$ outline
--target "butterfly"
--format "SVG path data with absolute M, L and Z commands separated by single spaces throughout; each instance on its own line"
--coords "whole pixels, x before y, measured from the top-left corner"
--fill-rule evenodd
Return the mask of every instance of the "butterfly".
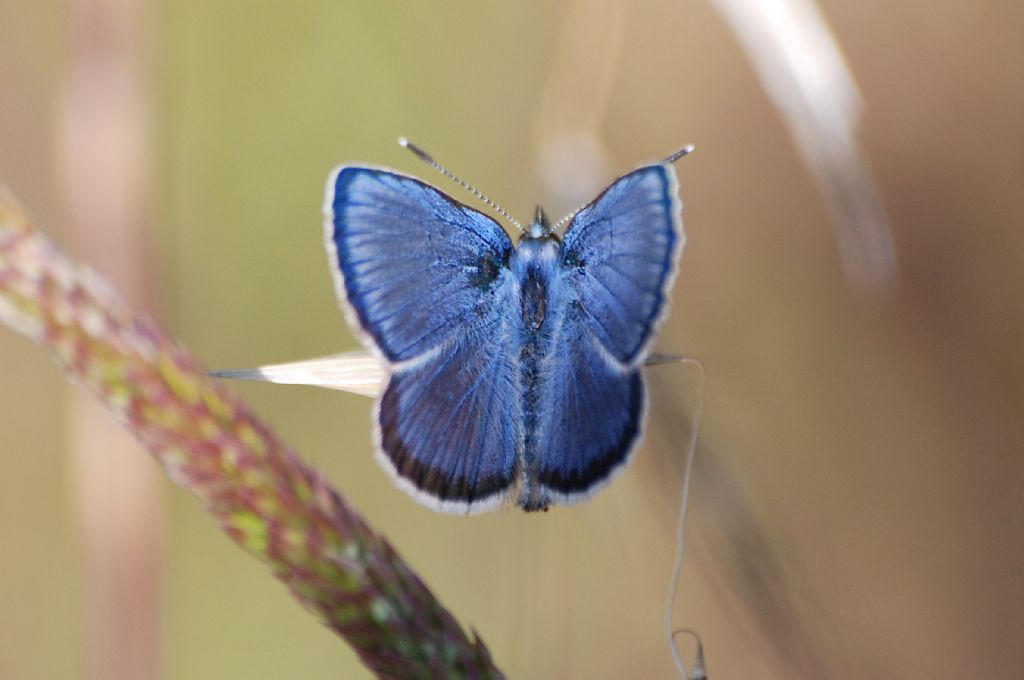
M 616 179 L 593 201 L 570 216 L 563 236 L 558 235 L 541 209 L 515 245 L 499 222 L 416 178 L 384 168 L 344 164 L 328 175 L 324 205 L 325 243 L 337 295 L 348 322 L 366 348 L 386 366 L 386 384 L 373 409 L 374 441 L 379 461 L 401 489 L 426 506 L 444 512 L 473 514 L 516 502 L 525 511 L 545 510 L 553 503 L 573 503 L 589 497 L 623 469 L 640 440 L 648 405 L 642 369 L 663 318 L 685 240 L 674 162 L 693 149 L 688 146 L 663 161 L 641 167 Z M 420 148 L 401 140 L 409 149 L 475 194 L 517 226 L 508 214 L 439 165 Z

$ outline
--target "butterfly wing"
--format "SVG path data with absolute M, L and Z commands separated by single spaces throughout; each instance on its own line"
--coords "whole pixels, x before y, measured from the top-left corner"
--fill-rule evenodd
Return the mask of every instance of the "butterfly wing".
M 472 512 L 500 503 L 515 479 L 518 436 L 514 386 L 518 376 L 501 310 L 507 307 L 511 286 L 507 263 L 514 247 L 498 223 L 416 179 L 378 169 L 347 166 L 334 171 L 328 181 L 325 203 L 327 249 L 339 296 L 346 307 L 351 325 L 362 332 L 364 342 L 391 365 L 391 376 L 377 407 L 378 441 L 381 461 L 395 476 L 400 486 L 423 503 L 442 510 Z
M 372 346 L 390 363 L 409 361 L 460 335 L 481 311 L 493 304 L 498 291 L 494 286 L 514 247 L 498 223 L 416 179 L 388 171 L 348 165 L 335 171 L 329 178 L 325 203 L 327 249 L 339 296 L 350 306 L 358 328 L 368 335 Z
M 645 166 L 618 179 L 599 197 L 575 216 L 562 243 L 565 314 L 558 343 L 545 368 L 549 375 L 541 399 L 538 439 L 543 442 L 531 475 L 536 487 L 528 490 L 532 498 L 520 497 L 524 506 L 579 500 L 608 482 L 615 471 L 623 467 L 639 439 L 645 414 L 645 388 L 640 370 L 666 306 L 684 240 L 675 174 L 669 165 Z
M 423 503 L 442 511 L 467 513 L 483 511 L 501 505 L 517 478 L 517 449 L 520 438 L 516 384 L 517 364 L 512 361 L 513 353 L 500 351 L 500 338 L 507 335 L 502 317 L 493 314 L 474 328 L 472 337 L 453 344 L 449 350 L 432 355 L 420 365 L 396 371 L 381 399 L 378 413 L 380 449 L 401 487 Z
M 563 260 L 572 287 L 585 314 L 584 323 L 611 357 L 624 366 L 635 367 L 643 362 L 657 326 L 667 306 L 667 296 L 675 277 L 677 262 L 685 241 L 675 171 L 670 165 L 661 164 L 643 167 L 619 178 L 593 202 L 578 213 L 570 224 L 563 242 Z
M 643 421 L 646 397 L 640 369 L 626 369 L 609 364 L 604 351 L 579 317 L 574 323 L 567 318 L 559 343 L 562 348 L 548 363 L 548 377 L 541 391 L 535 464 L 528 469 L 528 481 L 521 490 L 519 502 L 527 510 L 543 508 L 553 502 L 570 503 L 587 497 L 610 480 L 615 472 L 626 464 L 638 438 Z

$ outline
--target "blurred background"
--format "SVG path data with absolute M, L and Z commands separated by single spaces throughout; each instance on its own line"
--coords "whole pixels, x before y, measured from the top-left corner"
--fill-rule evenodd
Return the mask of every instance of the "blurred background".
M 709 373 L 688 526 L 690 540 L 673 620 L 700 631 L 713 678 L 1010 678 L 1024 665 L 1024 358 L 1024 5 L 1017 1 L 820 3 L 859 89 L 860 101 L 807 3 L 669 0 L 532 3 L 210 3 L 193 0 L 0 0 L 0 176 L 58 243 L 92 264 L 213 368 L 232 368 L 318 356 L 359 346 L 338 312 L 321 244 L 321 190 L 329 168 L 345 160 L 384 165 L 420 176 L 462 200 L 470 199 L 394 143 L 407 135 L 523 221 L 540 201 L 552 216 L 568 213 L 617 175 L 693 142 L 699 151 L 678 164 L 689 240 L 658 350 L 699 357 Z M 72 389 L 44 353 L 7 329 L 0 333 L 0 678 L 367 678 L 351 650 L 298 607 L 263 567 L 232 545 L 191 499 Z M 236 388 L 395 545 L 463 624 L 478 631 L 509 678 L 673 677 L 662 631 L 685 449 L 698 386 L 692 369 L 674 366 L 649 369 L 653 410 L 649 434 L 628 472 L 588 503 L 529 516 L 514 511 L 465 519 L 433 514 L 394 488 L 372 458 L 367 398 L 309 388 L 240 384 Z

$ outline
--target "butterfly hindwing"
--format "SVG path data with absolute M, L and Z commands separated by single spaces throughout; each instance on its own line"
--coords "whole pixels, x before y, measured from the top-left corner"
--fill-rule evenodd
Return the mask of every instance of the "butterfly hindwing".
M 328 255 L 335 273 L 339 295 L 370 346 L 389 363 L 391 375 L 377 408 L 379 454 L 402 486 L 422 502 L 442 510 L 460 512 L 482 511 L 500 502 L 514 482 L 517 462 L 518 421 L 514 383 L 517 377 L 503 317 L 512 297 L 507 262 L 514 248 L 498 223 L 418 180 L 384 170 L 352 166 L 340 168 L 329 178 L 325 206 Z
M 563 324 L 557 358 L 548 362 L 549 375 L 541 394 L 540 416 L 536 440 L 540 443 L 532 472 L 533 486 L 523 495 L 524 507 L 535 506 L 542 507 L 552 502 L 572 502 L 586 497 L 609 481 L 615 472 L 626 464 L 639 436 L 645 410 L 645 391 L 640 369 L 625 369 L 608 361 L 604 350 L 581 318 L 573 319 L 571 312 Z
M 514 248 L 500 225 L 479 212 L 461 204 L 424 182 L 392 172 L 348 165 L 332 173 L 328 181 L 325 206 L 328 251 L 340 295 L 351 308 L 360 329 L 371 337 L 374 346 L 391 363 L 410 360 L 459 334 L 495 302 L 495 282 Z
M 460 512 L 475 512 L 499 505 L 514 482 L 517 470 L 517 445 L 521 435 L 516 385 L 518 367 L 507 352 L 498 351 L 507 336 L 505 319 L 498 315 L 493 315 L 475 328 L 474 337 L 452 345 L 451 350 L 431 355 L 426 361 L 395 371 L 382 398 L 378 416 L 381 448 L 397 476 L 411 484 L 420 499 L 439 509 Z
M 650 340 L 666 306 L 668 291 L 674 278 L 678 257 L 684 242 L 675 173 L 670 165 L 661 164 L 642 167 L 620 178 L 574 217 L 567 230 L 563 245 L 563 262 L 569 273 L 569 281 L 586 316 L 585 323 L 608 353 L 622 364 L 635 367 L 641 363 Z

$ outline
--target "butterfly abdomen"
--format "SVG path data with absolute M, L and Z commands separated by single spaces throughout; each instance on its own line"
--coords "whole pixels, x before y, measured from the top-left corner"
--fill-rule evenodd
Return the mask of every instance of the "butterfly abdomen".
M 543 327 L 547 308 L 547 286 L 540 272 L 535 268 L 530 268 L 527 273 L 525 279 L 522 283 L 520 305 L 522 321 L 525 327 L 529 332 L 536 333 Z

